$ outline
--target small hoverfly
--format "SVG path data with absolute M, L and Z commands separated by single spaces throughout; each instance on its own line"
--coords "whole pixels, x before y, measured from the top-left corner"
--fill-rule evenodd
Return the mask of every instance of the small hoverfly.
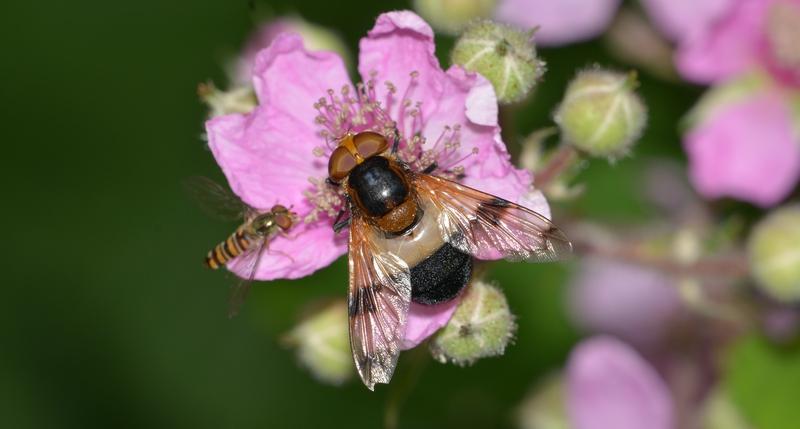
M 270 211 L 258 210 L 243 202 L 239 197 L 207 178 L 200 176 L 190 176 L 182 180 L 184 188 L 201 209 L 216 219 L 227 222 L 244 219 L 244 223 L 226 240 L 221 243 L 208 253 L 204 262 L 205 266 L 214 269 L 233 260 L 233 265 L 227 268 L 237 275 L 231 286 L 228 307 L 228 316 L 233 317 L 238 313 L 249 290 L 260 260 L 264 252 L 269 250 L 269 240 L 278 234 L 282 234 L 292 226 L 294 214 L 283 205 L 274 205 Z
M 420 172 L 414 171 L 396 156 L 399 141 L 396 137 L 391 148 L 385 135 L 366 131 L 343 136 L 329 159 L 329 183 L 341 187 L 346 200 L 344 213 L 349 212 L 349 219 L 335 222 L 334 229 L 337 233 L 349 225 L 349 267 L 348 308 L 351 351 L 360 376 L 367 387 L 373 390 L 375 383 L 388 383 L 394 371 L 400 351 L 411 301 L 425 305 L 432 305 L 454 299 L 468 282 L 472 272 L 472 258 L 495 259 L 502 257 L 510 261 L 547 262 L 563 259 L 571 253 L 572 247 L 567 237 L 555 224 L 536 212 L 506 200 L 430 174 L 437 168 L 435 164 Z

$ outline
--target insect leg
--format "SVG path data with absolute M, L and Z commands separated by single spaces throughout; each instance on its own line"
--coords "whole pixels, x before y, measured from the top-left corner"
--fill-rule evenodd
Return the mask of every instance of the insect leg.
M 438 169 L 438 163 L 435 161 L 427 167 L 420 172 L 423 174 L 429 174 Z
M 294 235 L 287 234 L 287 233 L 279 229 L 278 234 L 288 239 L 294 240 L 295 239 L 301 235 L 307 231 L 303 231 L 298 233 Z
M 350 225 L 351 218 L 348 218 L 343 221 L 339 222 L 339 220 L 344 212 L 343 210 L 338 217 L 333 227 L 335 234 L 338 234 L 341 230 Z
M 277 253 L 282 255 L 290 259 L 292 263 L 295 263 L 295 260 L 287 253 L 280 251 L 275 250 L 271 250 L 269 247 L 269 241 L 268 239 L 265 243 L 266 251 L 269 253 Z

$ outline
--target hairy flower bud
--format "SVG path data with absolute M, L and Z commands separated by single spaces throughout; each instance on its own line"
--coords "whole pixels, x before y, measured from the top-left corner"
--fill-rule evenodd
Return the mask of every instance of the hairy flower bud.
M 499 0 L 414 0 L 413 7 L 437 32 L 453 35 L 457 35 L 470 22 L 474 20 L 490 16 Z
M 797 301 L 800 297 L 800 204 L 777 209 L 756 225 L 749 239 L 748 246 L 748 253 L 752 274 L 757 282 L 768 295 L 782 302 Z
M 203 102 L 207 104 L 210 109 L 208 114 L 210 118 L 234 113 L 245 114 L 250 113 L 258 104 L 257 99 L 252 86 L 247 86 L 237 87 L 227 91 L 218 90 L 212 82 L 205 84 L 201 83 L 198 88 L 198 94 Z
M 554 119 L 561 130 L 565 141 L 594 156 L 615 157 L 625 154 L 632 145 L 640 136 L 644 128 L 647 117 L 646 107 L 633 89 L 637 85 L 635 72 L 623 74 L 595 68 L 581 72 L 568 86 L 563 101 L 554 114 Z
M 430 346 L 430 350 L 435 359 L 443 363 L 449 360 L 460 365 L 471 364 L 479 358 L 502 355 L 516 328 L 514 317 L 510 312 L 505 296 L 498 288 L 481 281 L 473 281 L 468 286 L 457 309 L 447 325 L 434 336 Z
M 742 412 L 729 397 L 729 393 L 724 390 L 720 386 L 716 386 L 711 392 L 707 394 L 704 403 L 701 408 L 701 425 L 702 429 L 753 429 L 748 423 Z
M 493 22 L 488 20 L 482 20 L 474 23 L 468 27 L 456 43 L 451 55 L 452 63 L 463 66 L 466 70 L 478 72 L 493 84 L 499 103 L 509 103 L 518 100 L 527 95 L 544 72 L 545 63 L 536 57 L 536 48 L 530 32 L 525 33 L 510 26 Z
M 283 337 L 283 343 L 296 348 L 298 358 L 301 364 L 309 369 L 314 376 L 321 381 L 333 384 L 340 384 L 353 376 L 355 372 L 350 351 L 348 328 L 347 304 L 342 298 L 322 303 L 316 302 L 311 304 L 303 321 Z
M 519 406 L 517 410 L 517 426 L 522 429 L 562 429 L 571 427 L 565 408 L 565 400 L 566 394 L 563 373 L 552 375 L 537 383 Z

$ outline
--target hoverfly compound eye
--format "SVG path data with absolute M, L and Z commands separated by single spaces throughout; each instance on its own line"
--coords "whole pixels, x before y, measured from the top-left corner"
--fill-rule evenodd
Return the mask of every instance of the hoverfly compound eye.
M 292 218 L 284 212 L 276 214 L 274 218 L 275 224 L 279 226 L 283 230 L 289 229 L 292 225 Z
M 367 131 L 356 134 L 353 138 L 353 143 L 356 149 L 364 159 L 371 156 L 382 152 L 389 147 L 389 142 L 383 135 L 375 132 Z
M 342 181 L 358 163 L 355 158 L 346 147 L 340 146 L 334 150 L 331 156 L 330 156 L 328 168 L 331 181 L 338 183 Z

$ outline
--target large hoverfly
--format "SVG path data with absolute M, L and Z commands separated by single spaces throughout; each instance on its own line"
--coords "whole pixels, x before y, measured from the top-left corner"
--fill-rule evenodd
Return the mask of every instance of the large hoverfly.
M 340 139 L 329 160 L 329 183 L 340 186 L 345 196 L 348 219 L 335 222 L 334 229 L 337 233 L 349 225 L 349 267 L 348 308 L 351 351 L 360 376 L 367 388 L 374 389 L 375 383 L 388 383 L 394 371 L 404 335 L 410 302 L 431 305 L 454 299 L 467 283 L 472 272 L 472 258 L 491 259 L 502 257 L 511 261 L 548 262 L 563 259 L 571 253 L 571 244 L 566 236 L 555 224 L 536 212 L 511 202 L 433 175 L 436 165 L 419 172 L 414 171 L 396 156 L 399 141 L 396 137 L 391 149 L 387 137 L 375 132 L 347 133 Z
M 184 188 L 201 209 L 216 219 L 227 222 L 244 219 L 244 223 L 226 240 L 221 243 L 208 253 L 204 262 L 205 266 L 214 269 L 233 261 L 228 267 L 236 276 L 231 286 L 228 307 L 228 316 L 233 317 L 238 313 L 249 290 L 260 260 L 264 252 L 269 250 L 269 240 L 278 234 L 282 234 L 292 226 L 294 215 L 283 205 L 274 205 L 270 211 L 258 210 L 243 202 L 239 197 L 207 178 L 200 176 L 190 176 L 182 180 Z

